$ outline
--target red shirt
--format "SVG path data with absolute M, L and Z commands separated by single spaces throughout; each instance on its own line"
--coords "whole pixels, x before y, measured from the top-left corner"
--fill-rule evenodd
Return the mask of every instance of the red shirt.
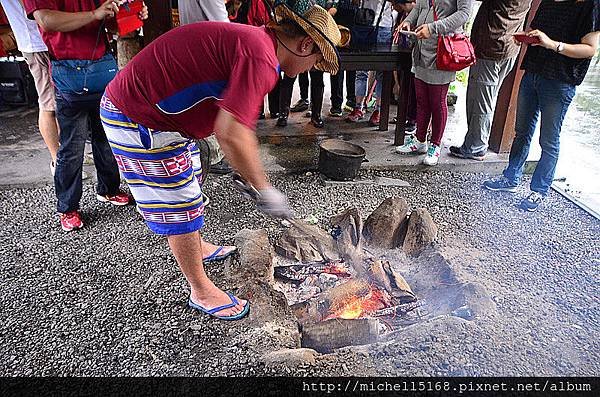
M 266 29 L 244 25 L 219 22 L 199 22 L 178 27 L 160 36 L 135 56 L 107 87 L 106 94 L 115 105 L 130 119 L 151 129 L 166 131 L 177 131 L 194 138 L 203 138 L 212 134 L 215 119 L 220 107 L 230 113 L 241 123 L 254 130 L 264 96 L 272 90 L 279 77 L 279 66 L 275 49 L 275 39 Z
M 69 32 L 61 32 L 45 31 L 40 28 L 43 40 L 47 46 L 52 57 L 57 60 L 68 59 L 90 60 L 101 58 L 106 53 L 106 49 L 104 31 L 100 32 L 100 21 L 95 21 L 77 30 Z M 91 11 L 97 8 L 93 0 L 24 0 L 25 8 L 28 18 L 33 19 L 33 13 L 37 10 L 54 10 L 66 12 L 74 12 Z

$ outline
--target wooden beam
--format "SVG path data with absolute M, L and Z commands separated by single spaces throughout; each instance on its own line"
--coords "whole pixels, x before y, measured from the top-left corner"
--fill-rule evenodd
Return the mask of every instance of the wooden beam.
M 528 46 L 523 45 L 516 64 L 513 70 L 505 79 L 499 93 L 489 140 L 489 146 L 490 150 L 500 153 L 509 152 L 515 135 L 514 127 L 515 127 L 518 93 L 520 85 L 524 72 L 520 68 L 521 63 Z M 527 19 L 526 26 L 528 29 L 541 1 L 542 0 L 533 0 L 531 8 Z
M 167 32 L 173 27 L 172 18 L 172 12 L 171 1 L 163 0 L 144 0 L 149 12 L 149 16 L 147 20 L 144 24 L 144 44 L 145 46 L 161 35 Z

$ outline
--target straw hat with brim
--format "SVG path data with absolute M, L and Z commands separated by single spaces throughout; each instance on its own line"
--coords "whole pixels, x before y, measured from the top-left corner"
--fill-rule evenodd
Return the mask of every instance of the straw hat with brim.
M 341 38 L 341 34 L 336 23 L 331 15 L 323 8 L 317 5 L 313 5 L 304 15 L 300 15 L 292 10 L 285 3 L 281 3 L 276 6 L 274 12 L 275 16 L 275 20 L 278 24 L 288 20 L 296 22 L 313 40 L 320 50 L 323 56 L 323 60 L 315 64 L 315 68 L 318 70 L 335 74 L 339 71 L 339 55 L 335 47 L 340 45 Z

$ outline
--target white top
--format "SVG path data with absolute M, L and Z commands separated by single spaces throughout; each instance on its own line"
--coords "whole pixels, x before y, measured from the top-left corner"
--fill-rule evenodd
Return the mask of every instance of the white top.
M 382 5 L 386 5 L 382 15 L 380 24 L 379 25 L 380 27 L 389 28 L 393 27 L 395 20 L 397 16 L 397 12 L 392 9 L 391 3 L 385 0 L 364 0 L 363 5 L 364 8 L 369 8 L 375 11 L 375 19 L 372 25 L 376 24 L 380 14 Z
M 9 23 L 16 39 L 19 51 L 28 53 L 48 51 L 48 50 L 42 39 L 38 26 L 36 22 L 27 18 L 24 8 L 20 0 L 0 0 L 2 6 L 9 21 Z

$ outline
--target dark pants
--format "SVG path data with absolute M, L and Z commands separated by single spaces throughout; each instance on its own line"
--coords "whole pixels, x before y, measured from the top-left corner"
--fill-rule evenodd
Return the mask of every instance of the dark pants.
M 354 108 L 356 103 L 355 88 L 356 71 L 346 71 L 340 70 L 338 74 L 330 76 L 331 88 L 331 97 L 332 109 L 337 109 L 341 110 L 343 103 L 344 81 L 344 72 L 346 75 L 346 104 L 350 107 Z
M 269 111 L 270 115 L 274 115 L 279 113 L 280 111 L 280 104 L 279 106 L 280 98 L 280 88 L 281 82 L 281 78 L 277 83 L 273 90 L 268 94 L 268 103 Z
M 315 70 L 310 72 L 310 76 L 311 84 L 310 82 L 311 105 L 312 118 L 316 118 L 321 115 L 324 93 L 324 72 Z
M 310 71 L 310 76 L 311 82 L 310 86 L 311 102 L 311 111 L 315 114 L 320 114 L 321 112 L 324 92 L 323 72 L 319 71 Z M 279 104 L 280 114 L 283 116 L 287 116 L 290 110 L 291 100 L 293 92 L 293 86 L 296 79 L 284 76 L 280 85 L 280 99 Z M 308 98 L 308 84 L 306 87 L 306 98 L 302 95 L 302 83 L 300 84 L 301 90 L 301 98 L 303 99 Z M 298 75 L 301 82 L 304 79 L 303 74 Z M 308 82 L 308 75 L 306 72 L 306 78 Z
M 299 84 L 300 88 L 300 93 L 301 99 L 306 100 L 308 100 L 309 90 L 309 79 L 308 72 L 305 72 L 298 75 Z
M 82 192 L 82 170 L 86 137 L 91 128 L 91 137 L 93 156 L 98 178 L 97 193 L 101 195 L 113 195 L 119 191 L 120 177 L 116 161 L 111 150 L 101 123 L 99 113 L 100 101 L 84 104 L 72 104 L 66 101 L 57 92 L 56 99 L 56 115 L 60 131 L 60 145 L 57 156 L 54 180 L 55 190 L 58 200 L 57 209 L 59 213 L 63 213 L 78 210 Z
M 514 184 L 519 183 L 523 173 L 523 167 L 528 156 L 531 142 L 538 122 L 541 118 L 539 143 L 542 149 L 542 154 L 531 180 L 531 190 L 545 195 L 552 184 L 559 155 L 560 143 L 560 134 L 565 116 L 576 92 L 576 86 L 556 80 L 550 80 L 534 73 L 526 72 L 521 82 L 518 97 L 517 110 L 515 128 L 516 135 L 512 144 L 509 159 L 509 165 L 504 171 L 504 176 Z

